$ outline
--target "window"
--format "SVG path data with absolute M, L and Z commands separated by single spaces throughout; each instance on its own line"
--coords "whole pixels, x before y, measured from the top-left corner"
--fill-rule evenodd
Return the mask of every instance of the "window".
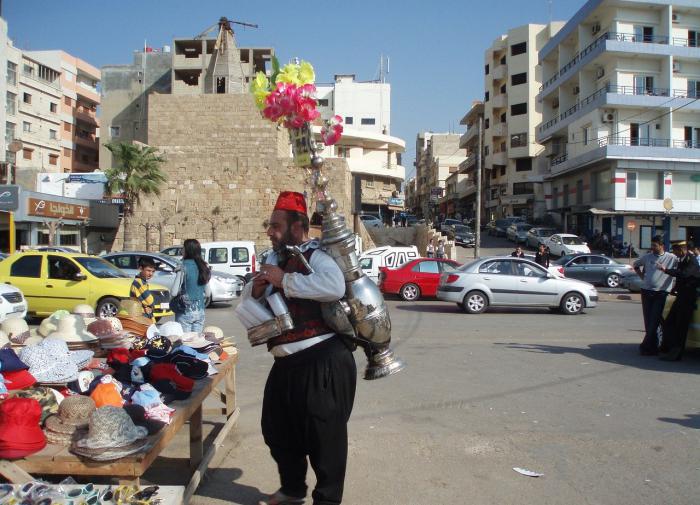
M 693 173 L 681 173 L 677 172 L 673 173 L 673 177 L 671 189 L 672 189 L 672 196 L 674 200 L 696 200 L 700 199 L 700 183 L 693 180 Z
M 209 251 L 209 264 L 221 264 L 228 263 L 228 249 L 225 247 L 219 247 L 217 248 L 211 248 Z
M 516 158 L 516 170 L 517 172 L 528 171 L 532 170 L 532 158 L 528 157 L 524 158 Z
M 348 158 L 349 156 L 349 149 L 348 147 L 340 146 L 336 146 L 336 155 L 337 157 Z
M 663 173 L 659 171 L 643 171 L 637 173 L 637 188 L 638 198 L 649 199 L 658 199 L 662 198 L 663 182 Z
M 5 142 L 9 144 L 12 140 L 16 139 L 15 138 L 15 124 L 10 122 L 6 122 Z
M 521 73 L 512 75 L 511 78 L 511 86 L 514 86 L 527 83 L 527 73 L 525 72 L 526 73 Z
M 490 149 L 488 145 L 486 146 L 484 146 L 484 156 L 488 156 L 489 155 Z
M 486 64 L 485 67 L 485 75 L 489 75 L 490 71 L 490 67 L 489 64 Z
M 346 116 L 345 119 L 345 124 L 348 125 L 352 125 L 353 123 L 353 117 L 349 116 Z
M 31 104 L 32 99 L 32 95 L 28 93 L 24 92 L 23 95 L 23 102 L 29 104 Z
M 33 149 L 28 148 L 24 148 L 23 151 L 23 159 L 27 160 L 31 160 L 32 158 Z
M 634 31 L 634 42 L 640 42 L 649 43 L 654 41 L 654 30 L 652 26 L 634 25 L 633 29 Z
M 6 97 L 6 108 L 7 114 L 11 115 L 15 115 L 16 113 L 16 94 L 12 93 L 8 91 Z
M 57 139 L 57 131 L 52 129 L 50 129 L 49 132 L 49 138 L 53 140 Z
M 23 66 L 23 73 L 24 75 L 32 77 L 34 74 L 34 69 L 31 65 L 25 64 Z
M 606 265 L 610 264 L 610 260 L 607 258 L 600 256 L 590 256 L 589 259 L 590 264 L 599 265 Z
M 123 256 L 111 257 L 107 259 L 117 267 L 121 269 L 129 269 L 133 270 L 137 269 L 136 256 L 128 255 L 121 255 Z
M 31 124 L 30 122 L 24 121 L 23 124 L 23 132 L 28 133 L 32 132 L 31 128 Z
M 583 144 L 587 146 L 590 140 L 590 126 L 585 126 L 587 127 L 583 127 L 582 132 L 583 130 Z
M 8 61 L 7 64 L 7 83 L 14 86 L 17 82 L 17 65 L 14 63 Z
M 247 248 L 243 247 L 233 247 L 232 250 L 232 263 L 249 263 L 249 253 Z
M 511 116 L 513 116 L 527 114 L 527 103 L 525 102 L 526 103 L 521 103 L 512 105 L 511 108 Z
M 64 131 L 69 132 L 71 132 L 72 129 L 72 125 L 70 123 L 66 122 L 63 123 L 64 127 Z
M 519 276 L 530 277 L 546 277 L 547 273 L 542 269 L 530 264 L 523 262 L 514 262 L 515 270 L 515 274 Z
M 700 46 L 700 32 L 699 32 L 695 30 L 688 30 L 688 46 L 691 47 L 698 47 L 699 44 Z
M 68 96 L 64 96 L 64 103 L 65 105 L 70 107 L 72 103 L 71 98 Z
M 374 187 L 374 183 L 373 179 L 369 178 L 371 179 L 366 179 L 366 187 Z
M 118 126 L 111 126 L 110 129 L 110 136 L 113 138 L 118 138 L 120 135 L 120 127 Z
M 532 194 L 534 191 L 533 182 L 520 182 L 518 183 L 513 183 L 513 195 Z
M 527 50 L 527 44 L 526 42 L 522 42 L 520 43 L 511 45 L 511 56 L 513 56 L 525 53 Z
M 524 133 L 520 133 L 511 135 L 511 146 L 512 148 L 519 147 L 526 147 L 527 145 L 527 133 L 523 132 Z
M 481 265 L 479 269 L 479 273 L 485 273 L 505 275 L 512 275 L 512 262 L 509 260 L 499 260 L 487 262 Z
M 59 155 L 51 154 L 49 156 L 49 164 L 54 166 L 58 164 L 58 156 Z
M 687 96 L 690 98 L 696 98 L 700 97 L 700 80 L 694 80 L 688 79 L 687 84 Z
M 552 192 L 553 208 L 558 208 L 558 188 L 556 187 L 554 187 Z
M 506 174 L 506 166 L 501 166 L 500 169 L 500 174 L 501 176 L 505 176 Z
M 507 89 L 505 82 L 500 88 L 500 92 L 501 94 L 505 94 Z
M 70 280 L 74 280 L 75 274 L 80 272 L 79 268 L 69 259 L 58 256 L 52 256 L 48 256 L 49 278 L 53 279 Z
M 439 265 L 440 266 L 443 273 L 449 273 L 458 271 L 458 270 L 457 266 L 451 263 L 447 262 L 440 262 Z
M 637 172 L 627 172 L 626 177 L 626 194 L 627 198 L 637 198 Z
M 500 118 L 500 122 L 502 123 L 506 123 L 507 121 L 507 113 L 505 112 L 501 114 Z
M 486 118 L 484 121 L 484 129 L 489 129 L 490 125 L 490 118 Z
M 50 112 L 52 113 L 56 113 L 57 111 L 57 104 L 55 103 L 50 103 Z
M 484 97 L 485 95 L 485 100 L 483 101 L 488 102 L 490 98 L 490 92 L 488 91 L 486 91 Z
M 592 193 L 594 196 L 594 200 L 603 200 L 611 198 L 612 194 L 611 174 L 610 170 L 605 170 L 593 174 L 591 179 L 592 183 Z
M 505 65 L 506 63 L 506 58 L 505 53 L 500 59 L 500 64 L 501 64 Z
M 418 272 L 423 273 L 430 273 L 439 274 L 439 267 L 438 262 L 434 261 L 424 261 L 417 264 Z M 416 271 L 415 268 L 414 266 L 414 271 Z
M 375 125 L 375 118 L 361 118 L 361 124 L 364 125 Z
M 12 264 L 10 271 L 10 276 L 17 277 L 22 277 L 39 278 L 41 275 L 41 268 L 42 256 L 38 255 L 32 255 L 30 256 L 25 256 L 20 258 Z
M 654 95 L 654 76 L 639 75 L 635 75 L 633 79 L 634 85 L 634 95 Z
M 327 99 L 318 99 L 317 102 L 318 102 L 318 106 L 322 106 L 327 107 L 329 104 L 329 100 Z

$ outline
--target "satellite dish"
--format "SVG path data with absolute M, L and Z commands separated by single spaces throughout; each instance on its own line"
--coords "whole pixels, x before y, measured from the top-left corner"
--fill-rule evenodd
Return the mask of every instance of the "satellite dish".
M 663 206 L 666 211 L 670 212 L 673 208 L 673 202 L 671 198 L 665 198 L 663 201 Z
M 7 148 L 9 152 L 16 153 L 19 151 L 23 148 L 23 144 L 20 140 L 14 140 L 9 143 Z

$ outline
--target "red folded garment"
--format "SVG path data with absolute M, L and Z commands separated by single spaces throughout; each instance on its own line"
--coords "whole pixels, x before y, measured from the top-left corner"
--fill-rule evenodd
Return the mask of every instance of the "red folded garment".
M 182 391 L 191 392 L 195 381 L 182 375 L 178 370 L 176 366 L 172 364 L 159 363 L 152 366 L 149 377 L 149 381 L 168 380 L 172 381 L 174 383 L 178 390 Z

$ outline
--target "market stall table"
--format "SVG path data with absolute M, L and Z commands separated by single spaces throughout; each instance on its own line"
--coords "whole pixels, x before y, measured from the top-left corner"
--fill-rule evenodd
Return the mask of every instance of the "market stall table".
M 139 479 L 148 469 L 161 452 L 170 442 L 187 421 L 190 425 L 190 468 L 193 473 L 184 494 L 183 502 L 187 503 L 199 484 L 203 475 L 216 452 L 231 429 L 237 421 L 239 415 L 235 395 L 235 366 L 238 360 L 238 352 L 234 350 L 228 359 L 216 365 L 219 373 L 197 382 L 188 400 L 174 402 L 170 404 L 176 411 L 170 424 L 158 433 L 151 437 L 152 446 L 148 451 L 109 462 L 99 462 L 79 457 L 69 452 L 67 447 L 48 445 L 41 451 L 26 458 L 14 461 L 0 461 L 0 474 L 13 483 L 21 483 L 31 479 L 31 474 L 40 474 L 82 476 L 109 476 L 119 479 L 120 483 L 132 483 L 139 484 Z M 212 393 L 216 394 L 224 406 L 218 409 L 206 410 L 206 413 L 214 413 L 226 416 L 226 420 L 213 442 L 204 454 L 202 423 L 204 411 L 203 404 L 206 398 Z M 223 382 L 223 390 L 216 387 Z

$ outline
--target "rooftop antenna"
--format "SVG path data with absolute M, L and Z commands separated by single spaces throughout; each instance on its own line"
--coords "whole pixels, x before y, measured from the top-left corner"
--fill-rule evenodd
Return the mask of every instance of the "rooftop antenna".
M 553 17 L 552 8 L 553 0 L 548 0 L 549 21 L 549 23 L 552 23 Z

